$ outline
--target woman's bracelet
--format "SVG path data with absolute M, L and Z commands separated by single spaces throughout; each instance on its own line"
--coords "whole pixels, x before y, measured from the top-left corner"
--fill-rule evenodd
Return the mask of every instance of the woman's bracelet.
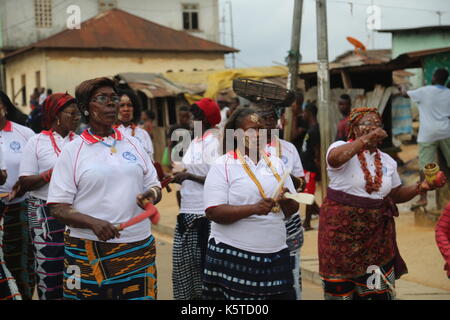
M 419 180 L 416 184 L 416 188 L 415 190 L 417 195 L 421 194 L 422 193 L 422 189 L 421 186 L 422 182 L 420 181 Z

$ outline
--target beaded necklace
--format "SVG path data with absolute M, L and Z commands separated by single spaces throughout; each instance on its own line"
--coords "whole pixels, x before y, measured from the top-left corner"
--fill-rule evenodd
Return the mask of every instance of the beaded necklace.
M 383 175 L 381 157 L 380 153 L 377 149 L 374 160 L 375 164 L 375 176 L 372 180 L 372 175 L 368 169 L 366 160 L 363 152 L 359 152 L 357 156 L 361 165 L 361 168 L 364 174 L 364 178 L 366 182 L 366 186 L 365 187 L 366 191 L 370 194 L 377 191 L 381 188 L 382 182 L 382 177 Z
M 117 137 L 117 133 L 115 130 L 114 142 L 112 144 L 108 144 L 103 141 L 103 137 L 102 139 L 100 139 L 93 134 L 89 128 L 88 130 L 89 134 L 96 140 L 105 146 L 109 147 L 112 153 L 116 153 L 117 151 L 116 147 Z

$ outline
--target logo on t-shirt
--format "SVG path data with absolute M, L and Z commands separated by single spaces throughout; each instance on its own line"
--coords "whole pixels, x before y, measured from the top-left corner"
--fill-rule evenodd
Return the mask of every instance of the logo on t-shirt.
M 288 158 L 286 156 L 282 155 L 281 159 L 285 165 L 288 163 Z
M 382 171 L 384 175 L 387 174 L 387 169 L 384 165 L 382 168 Z
M 124 152 L 122 155 L 124 159 L 128 160 L 129 161 L 135 162 L 137 159 L 137 157 L 133 154 L 129 152 Z
M 20 152 L 21 146 L 19 142 L 15 141 L 14 141 L 10 143 L 10 149 L 14 152 Z

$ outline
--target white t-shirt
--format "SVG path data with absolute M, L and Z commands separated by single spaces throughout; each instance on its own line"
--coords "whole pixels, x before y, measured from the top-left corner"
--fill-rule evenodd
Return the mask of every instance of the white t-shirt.
M 123 136 L 120 132 L 116 131 L 118 137 L 116 145 L 117 153 L 112 153 L 110 148 L 98 142 L 85 130 L 79 137 L 66 145 L 56 163 L 50 184 L 47 203 L 68 203 L 81 213 L 116 224 L 128 221 L 143 211 L 136 203 L 136 196 L 154 186 L 160 187 L 156 172 L 148 155 L 137 140 L 129 136 Z M 122 230 L 120 239 L 114 239 L 107 241 L 114 243 L 128 243 L 143 240 L 151 235 L 151 224 L 148 218 L 141 222 Z M 92 230 L 69 227 L 72 237 L 100 241 Z M 103 140 L 111 146 L 114 140 L 111 136 Z
M 419 105 L 419 118 L 420 124 L 417 142 L 432 142 L 445 139 L 450 137 L 450 89 L 446 88 L 443 86 L 430 85 L 413 90 L 407 91 L 408 96 Z
M 217 135 L 211 132 L 207 132 L 202 138 L 195 138 L 190 144 L 182 159 L 183 167 L 186 168 L 186 171 L 195 175 L 206 177 L 210 168 L 214 162 L 219 156 L 219 141 Z M 180 213 L 187 213 L 204 215 L 203 195 L 204 185 L 191 180 L 184 180 L 180 190 L 181 194 Z
M 19 176 L 19 172 L 20 162 L 24 154 L 25 147 L 29 139 L 36 134 L 29 128 L 10 121 L 7 121 L 4 129 L 0 131 L 0 144 L 5 162 L 7 173 L 7 178 L 6 183 L 0 186 L 0 193 L 7 193 L 12 191 L 12 188 L 17 181 Z M 20 198 L 16 198 L 9 202 L 4 197 L 2 201 L 6 204 L 12 204 L 22 202 L 27 196 L 26 194 Z
M 383 199 L 390 193 L 392 189 L 402 185 L 401 180 L 397 171 L 397 162 L 387 154 L 380 151 L 381 157 L 383 175 L 381 189 L 370 194 L 365 189 L 366 184 L 361 166 L 357 155 L 353 156 L 350 160 L 338 168 L 331 167 L 328 162 L 328 156 L 331 150 L 349 142 L 337 141 L 331 144 L 327 152 L 327 170 L 330 181 L 328 186 L 332 189 L 345 192 L 346 193 L 357 196 L 375 199 Z M 375 153 L 370 154 L 369 150 L 364 152 L 364 153 L 369 171 L 374 178 L 375 174 L 375 165 L 374 161 L 375 157 Z
M 230 224 L 221 224 L 212 222 L 210 238 L 214 238 L 217 243 L 222 242 L 242 250 L 259 253 L 274 253 L 286 248 L 286 229 L 284 220 L 285 216 L 282 212 L 276 213 L 271 212 L 267 215 L 253 215 Z M 205 209 L 225 204 L 236 206 L 254 204 L 262 199 L 257 187 L 248 175 L 233 152 L 230 152 L 218 158 L 210 170 L 205 182 L 204 203 Z M 267 197 L 271 197 L 279 183 L 263 159 L 261 159 L 256 166 L 250 158 L 244 156 L 245 160 L 261 184 Z M 269 158 L 273 166 L 281 177 L 286 169 L 280 159 L 271 155 Z M 285 185 L 292 193 L 296 193 L 291 179 L 288 175 Z
M 145 151 L 150 157 L 153 162 L 153 157 L 154 151 L 153 144 L 150 136 L 147 131 L 139 127 L 135 126 L 134 137 L 133 134 L 133 128 L 130 126 L 126 127 L 122 124 L 117 127 L 124 135 L 128 135 L 132 136 L 138 140 L 141 144 Z
M 280 143 L 281 151 L 281 159 L 286 167 L 287 170 L 290 170 L 292 175 L 296 177 L 304 177 L 304 172 L 300 157 L 298 152 L 295 146 L 291 143 L 283 139 L 279 139 Z M 278 157 L 276 144 L 277 143 L 273 142 L 267 146 L 266 151 L 273 155 Z
M 27 176 L 38 175 L 53 168 L 55 164 L 59 154 L 58 150 L 55 150 L 52 143 L 49 135 L 44 133 L 40 133 L 30 138 L 24 150 L 24 155 L 21 160 L 20 165 L 19 176 Z M 77 137 L 75 134 L 71 133 L 64 138 L 59 134 L 53 130 L 53 135 L 56 144 L 60 151 L 65 145 Z M 31 195 L 42 200 L 47 200 L 49 184 L 45 184 L 44 186 L 30 192 Z

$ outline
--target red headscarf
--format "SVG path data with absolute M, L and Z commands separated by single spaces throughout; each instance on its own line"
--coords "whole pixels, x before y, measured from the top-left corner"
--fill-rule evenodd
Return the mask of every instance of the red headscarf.
M 56 118 L 56 116 L 61 110 L 65 106 L 71 103 L 75 103 L 75 98 L 67 93 L 56 93 L 48 96 L 44 102 L 43 115 L 43 125 L 45 129 L 49 129 Z
M 202 99 L 194 103 L 204 112 L 206 119 L 211 126 L 213 127 L 220 123 L 221 119 L 220 109 L 217 103 L 213 100 L 209 98 L 202 98 Z
M 354 128 L 360 119 L 364 117 L 366 115 L 372 113 L 376 115 L 380 120 L 381 122 L 381 117 L 379 113 L 377 108 L 361 107 L 360 108 L 356 108 L 352 110 L 348 118 L 349 128 L 348 136 L 349 140 L 351 139 L 355 139 L 354 130 Z

